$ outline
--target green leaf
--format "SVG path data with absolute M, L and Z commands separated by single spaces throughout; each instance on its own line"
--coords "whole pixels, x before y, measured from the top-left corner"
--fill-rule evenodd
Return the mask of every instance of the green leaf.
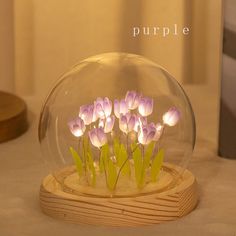
M 136 143 L 131 143 L 130 145 L 132 152 L 134 151 L 138 144 Z
M 151 142 L 147 147 L 144 158 L 144 167 L 145 169 L 149 167 L 150 163 L 150 160 L 152 156 L 155 143 L 153 142 Z
M 127 151 L 123 143 L 122 145 L 121 143 L 118 156 L 117 165 L 121 168 L 122 166 L 121 174 L 130 176 L 131 171 L 130 168 L 130 163 L 131 162 L 127 161 L 128 156 Z
M 116 180 L 117 176 L 117 172 L 115 164 L 111 161 L 113 160 L 109 160 L 108 162 L 107 171 L 107 183 L 108 187 L 110 190 L 114 190 Z
M 164 154 L 164 150 L 162 149 L 161 148 L 155 157 L 152 163 L 151 170 L 151 180 L 154 182 L 156 182 L 161 168 L 163 162 Z
M 105 168 L 106 168 L 107 168 L 109 157 L 109 148 L 108 144 L 104 144 L 106 145 L 102 146 L 101 151 L 101 153 L 99 161 L 99 169 L 101 173 L 103 173 Z M 105 163 L 105 167 L 104 166 Z
M 84 139 L 84 140 L 85 153 L 89 153 L 92 157 L 92 153 L 90 145 L 89 138 L 85 136 Z
M 75 148 L 71 147 L 69 148 L 75 163 L 77 171 L 80 177 L 83 175 L 83 164 L 81 159 L 79 155 L 74 149 Z
M 113 146 L 114 150 L 114 154 L 118 162 L 120 148 L 120 144 L 118 139 L 116 137 L 114 140 Z
M 91 185 L 94 186 L 96 185 L 96 171 L 94 166 L 94 162 L 92 157 L 88 152 L 87 154 L 88 165 L 89 173 L 90 173 L 89 178 L 91 181 Z
M 99 169 L 100 173 L 103 173 L 104 171 L 104 167 L 103 160 L 102 156 L 100 156 L 99 163 Z
M 84 148 L 85 152 L 86 152 L 89 141 L 87 136 L 83 136 L 82 141 L 83 143 L 82 144 Z
M 140 188 L 142 188 L 144 181 L 145 178 L 143 164 L 142 154 L 140 148 L 138 147 L 136 147 L 135 151 L 133 153 L 134 166 L 135 172 L 135 177 L 137 185 Z

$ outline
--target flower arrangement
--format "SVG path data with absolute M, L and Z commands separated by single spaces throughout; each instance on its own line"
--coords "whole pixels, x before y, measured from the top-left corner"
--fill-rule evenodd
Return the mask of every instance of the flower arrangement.
M 87 184 L 91 186 L 96 186 L 96 178 L 99 174 L 104 176 L 108 190 L 114 191 L 121 175 L 130 178 L 133 174 L 138 188 L 143 188 L 147 182 L 157 182 L 164 156 L 164 151 L 159 147 L 159 143 L 164 132 L 166 126 L 172 126 L 176 125 L 180 118 L 180 111 L 175 107 L 170 108 L 162 117 L 162 123 L 158 123 L 148 122 L 148 116 L 152 114 L 153 110 L 153 99 L 148 97 L 143 96 L 134 91 L 128 91 L 124 99 L 119 100 L 115 99 L 113 103 L 109 98 L 97 98 L 92 105 L 84 105 L 79 108 L 79 116 L 67 123 L 72 134 L 78 139 L 79 147 L 77 152 L 72 146 L 70 149 L 80 179 L 85 179 Z

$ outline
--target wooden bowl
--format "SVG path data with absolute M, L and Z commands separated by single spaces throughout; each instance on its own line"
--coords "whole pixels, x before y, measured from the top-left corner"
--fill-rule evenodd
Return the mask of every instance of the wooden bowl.
M 0 142 L 8 141 L 9 140 L 17 137 L 26 131 L 28 127 L 27 116 L 27 107 L 24 101 L 20 98 L 14 95 L 4 92 L 0 92 Z

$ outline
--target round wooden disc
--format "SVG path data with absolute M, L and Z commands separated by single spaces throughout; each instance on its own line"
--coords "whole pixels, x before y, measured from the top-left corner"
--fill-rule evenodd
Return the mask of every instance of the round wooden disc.
M 118 226 L 135 226 L 156 224 L 172 220 L 174 220 L 187 214 L 194 209 L 198 201 L 197 186 L 195 178 L 190 171 L 185 170 L 182 176 L 178 181 L 175 186 L 162 192 L 154 192 L 144 195 L 137 195 L 126 197 L 99 197 L 88 195 L 82 195 L 74 194 L 63 191 L 62 187 L 52 175 L 48 175 L 43 181 L 40 191 L 40 204 L 44 213 L 50 216 L 71 222 L 97 225 Z M 179 169 L 174 166 L 173 165 L 174 170 Z
M 23 100 L 16 96 L 5 92 L 0 92 L 0 142 L 3 142 L 17 137 L 27 130 L 28 125 L 27 120 L 27 108 L 25 103 Z

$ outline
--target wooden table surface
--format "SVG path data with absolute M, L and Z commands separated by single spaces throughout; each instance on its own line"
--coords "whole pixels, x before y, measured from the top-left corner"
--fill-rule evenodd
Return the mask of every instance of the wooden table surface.
M 200 193 L 200 201 L 196 209 L 191 213 L 185 217 L 176 221 L 167 223 L 160 225 L 136 228 L 120 228 L 98 227 L 83 225 L 75 225 L 68 223 L 58 221 L 46 216 L 40 211 L 38 197 L 39 186 L 43 177 L 49 172 L 44 165 L 37 138 L 37 127 L 39 111 L 42 104 L 42 99 L 35 97 L 26 97 L 25 99 L 30 111 L 30 128 L 25 134 L 14 140 L 0 144 L 0 184 L 1 188 L 0 195 L 0 236 L 52 236 L 85 235 L 92 236 L 99 235 L 103 236 L 110 235 L 114 236 L 119 235 L 125 236 L 158 235 L 192 235 L 211 236 L 209 235 L 232 236 L 236 235 L 236 160 L 230 160 L 217 157 L 218 108 L 218 95 L 212 87 L 202 86 L 197 86 L 193 87 L 189 86 L 186 90 L 190 97 L 196 117 L 197 125 L 197 144 L 189 168 L 195 175 L 198 181 Z

